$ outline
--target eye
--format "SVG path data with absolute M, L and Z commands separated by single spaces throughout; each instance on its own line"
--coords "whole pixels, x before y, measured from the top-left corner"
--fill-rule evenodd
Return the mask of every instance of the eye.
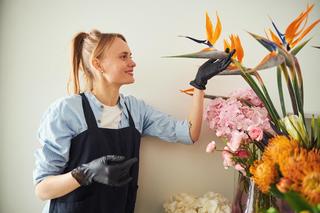
M 120 59 L 124 61 L 131 59 L 132 59 L 132 55 L 124 54 L 125 55 L 120 55 Z
M 123 60 L 126 60 L 127 59 L 127 55 L 123 55 L 119 57 Z

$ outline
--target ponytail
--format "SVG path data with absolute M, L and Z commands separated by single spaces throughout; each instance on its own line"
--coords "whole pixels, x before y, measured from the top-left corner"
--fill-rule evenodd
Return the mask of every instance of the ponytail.
M 80 70 L 86 68 L 82 65 L 84 65 L 82 56 L 82 52 L 84 40 L 88 35 L 88 34 L 84 32 L 79 32 L 74 38 L 72 42 L 72 68 L 67 86 L 68 94 L 69 92 L 71 80 L 73 83 L 73 93 L 75 94 L 79 94 L 80 92 L 79 69 Z

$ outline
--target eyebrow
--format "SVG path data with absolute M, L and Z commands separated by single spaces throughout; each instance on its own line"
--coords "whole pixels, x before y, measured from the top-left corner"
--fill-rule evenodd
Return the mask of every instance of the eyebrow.
M 121 52 L 120 55 L 123 54 L 130 55 L 131 56 L 133 54 L 125 51 L 123 52 Z

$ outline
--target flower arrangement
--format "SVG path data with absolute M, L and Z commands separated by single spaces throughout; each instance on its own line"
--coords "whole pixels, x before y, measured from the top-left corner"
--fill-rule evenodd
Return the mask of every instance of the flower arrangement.
M 163 206 L 165 210 L 166 213 L 212 213 L 216 212 L 223 213 L 227 213 L 231 212 L 230 204 L 227 199 L 220 194 L 212 192 L 207 192 L 207 193 L 201 196 L 197 197 L 193 195 L 184 193 L 177 194 L 171 197 L 170 201 L 164 203 Z
M 223 163 L 226 168 L 233 167 L 243 175 L 251 179 L 258 187 L 259 191 L 270 196 L 270 202 L 275 198 L 285 200 L 295 212 L 320 212 L 320 116 L 316 117 L 312 115 L 309 131 L 307 127 L 308 121 L 305 117 L 304 104 L 303 74 L 296 56 L 306 45 L 310 40 L 302 41 L 320 21 L 320 18 L 308 26 L 308 17 L 315 5 L 308 5 L 306 9 L 288 25 L 284 34 L 280 31 L 273 20 L 271 20 L 274 31 L 267 28 L 265 37 L 252 33 L 248 33 L 270 52 L 255 66 L 250 68 L 243 64 L 244 52 L 240 39 L 237 35 L 231 34 L 228 39 L 224 39 L 224 50 L 219 50 L 214 47 L 221 33 L 222 25 L 218 14 L 215 30 L 209 17 L 206 12 L 206 22 L 207 40 L 201 40 L 186 36 L 185 37 L 208 47 L 198 52 L 173 56 L 169 57 L 208 58 L 219 59 L 225 57 L 231 49 L 236 49 L 236 53 L 233 57 L 233 62 L 221 75 L 240 75 L 250 86 L 252 90 L 238 90 L 227 97 L 215 96 L 206 94 L 205 98 L 213 99 L 208 106 L 205 113 L 205 117 L 210 127 L 217 136 L 224 139 L 226 145 L 222 151 Z M 265 83 L 259 72 L 271 68 L 276 68 L 278 92 L 281 105 L 281 114 L 276 108 L 270 96 Z M 291 109 L 289 114 L 284 99 L 283 78 L 290 97 Z M 216 144 L 213 140 L 207 147 L 207 151 L 210 152 L 216 149 Z M 271 202 L 269 212 L 277 212 L 277 207 Z M 193 95 L 193 89 L 181 90 L 188 95 Z

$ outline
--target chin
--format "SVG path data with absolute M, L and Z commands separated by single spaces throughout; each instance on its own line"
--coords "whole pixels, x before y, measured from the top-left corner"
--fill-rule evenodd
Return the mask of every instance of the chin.
M 135 81 L 135 79 L 131 79 L 125 82 L 123 82 L 124 85 L 133 84 Z

